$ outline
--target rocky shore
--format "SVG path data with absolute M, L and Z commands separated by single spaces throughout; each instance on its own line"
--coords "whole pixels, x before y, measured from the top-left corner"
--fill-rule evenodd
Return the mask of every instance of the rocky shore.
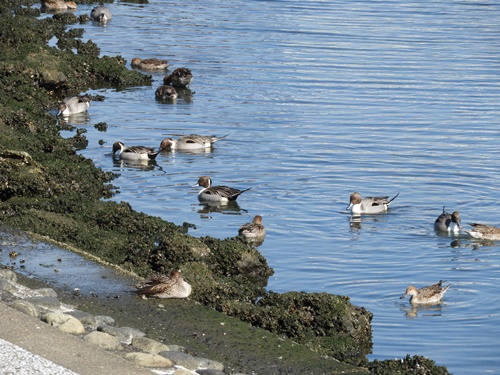
M 180 268 L 193 289 L 190 300 L 169 302 L 167 310 L 158 302 L 138 304 L 136 299 L 125 297 L 103 301 L 85 296 L 63 296 L 91 315 L 79 313 L 72 317 L 84 325 L 85 332 L 76 333 L 87 337 L 109 335 L 124 348 L 124 344 L 117 336 L 132 340 L 128 348 L 135 348 L 132 333 L 126 333 L 105 322 L 96 320 L 96 315 L 109 315 L 122 322 L 133 321 L 135 329 L 148 333 L 148 339 L 163 342 L 152 336 L 175 337 L 163 331 L 167 320 L 182 342 L 189 342 L 185 332 L 191 332 L 191 351 L 212 353 L 223 361 L 231 374 L 246 369 L 257 373 L 320 374 L 377 372 L 383 362 L 368 363 L 366 356 L 371 350 L 371 313 L 362 307 L 352 305 L 348 297 L 319 293 L 294 292 L 278 294 L 266 290 L 267 278 L 274 273 L 258 250 L 236 238 L 221 240 L 209 237 L 197 238 L 187 235 L 188 222 L 181 226 L 137 212 L 127 204 L 102 201 L 118 192 L 112 184 L 114 176 L 95 167 L 92 162 L 78 155 L 76 150 L 86 147 L 85 131 L 78 131 L 74 138 L 64 139 L 58 133 L 68 125 L 60 124 L 47 110 L 55 107 L 61 98 L 95 87 L 117 87 L 151 85 L 151 77 L 128 69 L 120 56 L 99 58 L 99 48 L 94 43 L 81 41 L 83 30 L 67 26 L 87 21 L 88 17 L 65 13 L 39 20 L 40 10 L 31 6 L 39 3 L 34 0 L 11 0 L 0 5 L 0 76 L 0 214 L 2 225 L 43 235 L 143 277 Z M 426 359 L 390 361 L 391 368 L 395 366 L 403 373 L 410 368 L 444 371 Z M 13 302 L 28 313 L 41 314 L 40 307 L 31 301 Z M 44 319 L 61 319 L 48 310 L 42 310 Z M 49 47 L 47 42 L 57 37 L 57 47 Z M 64 298 L 56 295 L 42 298 Z

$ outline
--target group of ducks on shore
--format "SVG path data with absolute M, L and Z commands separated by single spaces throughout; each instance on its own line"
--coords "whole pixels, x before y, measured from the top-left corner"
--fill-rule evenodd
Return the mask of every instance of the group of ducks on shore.
M 450 214 L 443 207 L 443 211 L 434 222 L 434 230 L 442 232 L 457 234 L 462 230 L 472 238 L 491 241 L 500 240 L 500 228 L 488 225 L 475 223 L 471 223 L 472 229 L 466 229 L 462 227 L 461 222 L 460 214 L 457 210 Z M 389 200 L 389 196 L 377 197 L 368 197 L 362 198 L 358 192 L 354 192 L 350 197 L 350 203 L 347 208 L 355 216 L 359 216 L 362 214 L 376 214 L 385 213 L 388 209 L 391 202 L 398 197 L 399 193 Z M 441 280 L 438 283 L 418 289 L 414 286 L 408 286 L 405 292 L 400 298 L 410 296 L 410 302 L 413 304 L 424 304 L 429 305 L 439 303 L 450 286 L 451 285 L 442 286 L 445 281 Z

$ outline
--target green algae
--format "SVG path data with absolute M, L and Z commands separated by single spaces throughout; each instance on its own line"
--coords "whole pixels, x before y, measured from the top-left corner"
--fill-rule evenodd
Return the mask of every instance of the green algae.
M 197 239 L 186 234 L 189 224 L 181 226 L 133 210 L 129 204 L 105 201 L 116 193 L 116 188 L 112 184 L 114 175 L 96 168 L 92 162 L 78 155 L 75 151 L 86 146 L 85 134 L 81 132 L 69 139 L 64 139 L 58 134 L 62 127 L 47 110 L 55 107 L 60 98 L 93 88 L 151 85 L 151 76 L 127 69 L 123 57 L 100 56 L 100 50 L 92 41 L 82 42 L 83 31 L 76 28 L 67 30 L 67 26 L 86 21 L 88 17 L 77 18 L 73 13 L 56 14 L 42 20 L 36 20 L 37 10 L 25 8 L 38 2 L 11 0 L 0 5 L 0 45 L 2 57 L 0 64 L 0 178 L 0 213 L 3 224 L 49 237 L 81 249 L 106 261 L 143 276 L 156 272 L 164 273 L 174 268 L 181 268 L 186 278 L 193 286 L 192 298 L 206 306 L 302 344 L 318 353 L 357 365 L 367 364 L 365 356 L 371 349 L 371 313 L 350 303 L 348 298 L 325 294 L 289 293 L 279 294 L 266 291 L 267 278 L 274 273 L 261 254 L 236 238 L 222 240 L 206 237 Z M 53 37 L 57 37 L 57 48 L 46 45 Z

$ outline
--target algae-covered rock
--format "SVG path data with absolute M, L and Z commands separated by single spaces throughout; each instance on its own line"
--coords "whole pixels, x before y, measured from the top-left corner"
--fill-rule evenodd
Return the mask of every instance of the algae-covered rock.
M 408 355 L 403 359 L 396 359 L 379 361 L 375 360 L 369 363 L 367 367 L 372 375 L 400 375 L 404 374 L 421 375 L 450 375 L 445 366 L 436 366 L 434 361 L 421 356 L 412 356 Z

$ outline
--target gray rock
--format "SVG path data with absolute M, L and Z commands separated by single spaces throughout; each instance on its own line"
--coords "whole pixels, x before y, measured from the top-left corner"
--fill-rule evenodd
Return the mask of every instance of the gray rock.
M 115 321 L 112 317 L 106 316 L 97 315 L 95 317 L 97 325 L 97 327 L 104 326 L 106 325 L 113 326 L 115 325 Z
M 15 283 L 17 282 L 17 277 L 16 273 L 8 269 L 0 269 L 0 279 L 5 279 L 11 281 Z
M 117 351 L 120 350 L 124 350 L 118 339 L 115 337 L 103 332 L 94 331 L 84 336 L 84 340 L 92 344 L 104 349 L 109 350 L 113 350 Z
M 38 293 L 42 296 L 47 297 L 57 297 L 57 294 L 55 290 L 51 288 L 41 288 L 33 290 Z
M 38 318 L 40 313 L 38 308 L 33 304 L 27 301 L 23 300 L 16 300 L 10 304 L 11 307 L 24 313 L 30 316 L 36 317 Z
M 42 316 L 42 321 L 43 321 L 52 326 L 56 327 L 64 332 L 74 334 L 81 334 L 85 333 L 85 329 L 80 321 L 74 317 L 70 315 L 59 313 L 47 313 Z
M 147 334 L 137 329 L 129 327 L 121 327 L 122 330 L 132 335 L 133 338 L 138 337 L 145 337 L 146 335 Z
M 7 292 L 13 294 L 17 293 L 19 290 L 19 288 L 16 283 L 12 281 L 7 279 L 1 279 L 0 277 L 0 291 Z
M 199 361 L 199 368 L 224 371 L 224 365 L 220 362 L 200 357 L 195 357 L 195 359 Z
M 146 367 L 165 368 L 172 367 L 172 362 L 166 358 L 159 355 L 150 353 L 133 352 L 131 353 L 124 354 L 124 358 L 133 362 L 138 365 Z
M 169 344 L 167 345 L 170 351 L 176 351 L 184 353 L 188 353 L 188 351 L 185 347 L 173 344 Z
M 97 330 L 108 334 L 117 338 L 122 344 L 129 345 L 132 343 L 132 339 L 133 337 L 129 332 L 125 331 L 120 328 L 107 325 L 102 325 L 97 327 Z
M 197 372 L 195 373 L 202 375 L 226 375 L 223 371 L 219 370 L 209 369 L 200 369 L 195 371 Z
M 78 310 L 72 310 L 74 311 L 67 312 L 65 313 L 72 316 L 76 318 L 82 323 L 86 330 L 87 331 L 92 331 L 96 330 L 97 326 L 97 323 L 95 318 L 92 314 Z
M 42 310 L 55 311 L 56 311 L 61 308 L 59 307 L 61 306 L 60 302 L 57 298 L 51 297 L 30 297 L 25 299 L 27 300 L 27 301 L 32 303 Z
M 174 365 L 178 365 L 183 367 L 189 370 L 195 370 L 200 367 L 200 362 L 194 357 L 188 354 L 180 352 L 174 351 L 163 351 L 158 354 L 170 360 Z
M 158 341 L 149 338 L 143 337 L 135 337 L 132 341 L 132 345 L 133 347 L 149 353 L 157 354 L 163 351 L 169 351 L 170 349 L 168 346 Z

